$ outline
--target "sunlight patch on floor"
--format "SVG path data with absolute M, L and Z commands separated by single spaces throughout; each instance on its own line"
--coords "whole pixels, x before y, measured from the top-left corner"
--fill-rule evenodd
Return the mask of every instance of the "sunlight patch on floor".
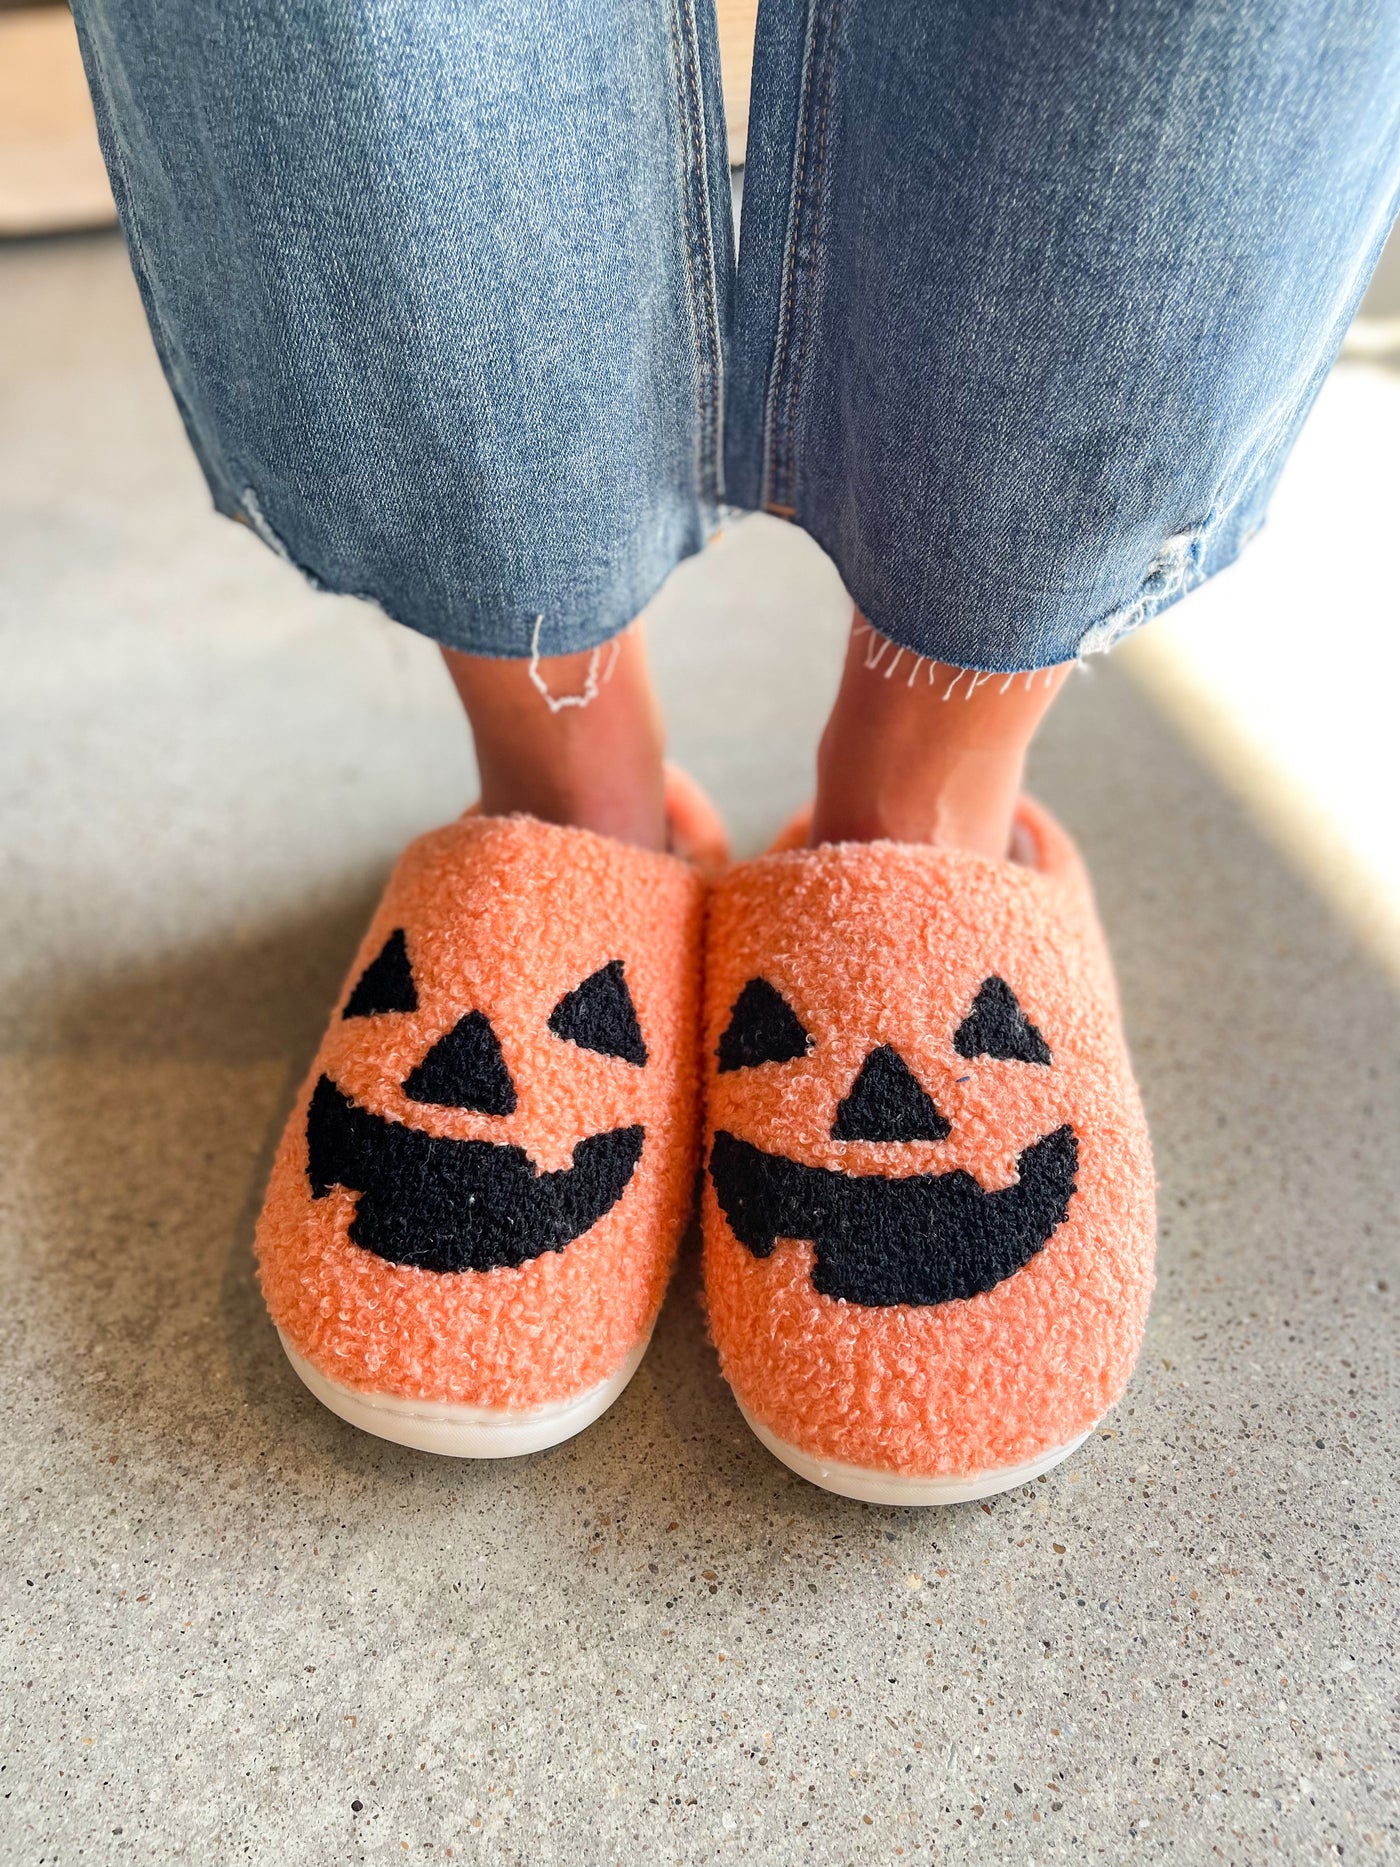
M 1334 371 L 1285 471 L 1268 524 L 1239 564 L 1147 627 L 1120 650 L 1123 667 L 1347 920 L 1375 957 L 1400 978 L 1400 609 L 1392 554 L 1400 497 L 1400 375 L 1355 362 Z

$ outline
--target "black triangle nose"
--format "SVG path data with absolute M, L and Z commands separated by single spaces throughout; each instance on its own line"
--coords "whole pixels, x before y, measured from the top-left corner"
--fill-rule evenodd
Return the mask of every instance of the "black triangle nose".
M 942 1141 L 950 1132 L 950 1125 L 894 1047 L 884 1045 L 870 1051 L 848 1095 L 840 1102 L 831 1132 L 834 1139 L 876 1141 Z
M 462 1108 L 492 1115 L 507 1115 L 514 1111 L 517 1099 L 514 1085 L 493 1028 L 484 1013 L 475 1010 L 465 1016 L 435 1044 L 402 1084 L 407 1097 L 417 1102 Z

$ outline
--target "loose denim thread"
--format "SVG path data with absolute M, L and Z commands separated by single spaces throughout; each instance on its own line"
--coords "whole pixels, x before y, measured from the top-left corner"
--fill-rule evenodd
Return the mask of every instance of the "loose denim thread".
M 590 653 L 584 685 L 581 691 L 575 694 L 553 695 L 541 672 L 539 646 L 543 615 L 536 615 L 532 631 L 531 651 L 527 672 L 532 684 L 543 699 L 551 714 L 556 714 L 568 707 L 586 708 L 596 698 L 602 686 L 611 681 L 621 649 L 622 633 L 614 637 L 611 642 L 597 646 Z M 599 671 L 605 646 L 608 651 L 607 663 L 600 677 Z
M 863 665 L 867 671 L 877 672 L 888 649 L 896 650 L 883 672 L 883 678 L 890 679 L 906 653 L 914 656 L 905 686 L 913 690 L 921 668 L 926 670 L 926 681 L 931 686 L 937 677 L 939 662 L 896 645 L 867 622 L 854 625 L 853 634 L 858 638 L 863 635 L 871 637 L 864 650 Z M 996 678 L 996 672 L 960 668 L 941 696 L 944 701 L 949 700 L 966 675 L 971 677 L 964 699 L 970 699 L 979 686 Z M 1016 679 L 1023 678 L 1028 692 L 1037 675 L 1042 674 L 1047 686 L 1054 671 L 1054 664 L 1043 669 L 1014 670 L 1005 675 L 999 692 L 1005 694 Z

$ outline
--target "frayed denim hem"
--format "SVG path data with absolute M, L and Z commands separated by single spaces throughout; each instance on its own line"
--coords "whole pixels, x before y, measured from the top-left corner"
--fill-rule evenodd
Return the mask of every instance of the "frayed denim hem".
M 773 513 L 797 525 L 831 556 L 873 641 L 866 650 L 866 666 L 889 679 L 902 678 L 909 687 L 936 681 L 938 669 L 949 668 L 976 677 L 976 687 L 998 675 L 1009 679 L 1036 674 L 1104 653 L 1232 563 L 1264 524 L 1264 513 L 1251 504 L 1247 510 L 1232 510 L 1223 517 L 1169 534 L 1148 566 L 1133 596 L 1089 624 L 1067 628 L 1058 616 L 1047 627 L 1030 624 L 1020 631 L 1002 630 L 1003 638 L 1019 633 L 1024 640 L 981 649 L 968 639 L 977 633 L 964 627 L 957 635 L 926 629 L 912 631 L 888 615 L 882 599 L 862 600 L 860 581 L 841 561 L 843 553 L 826 542 L 798 513 Z M 1061 615 L 1068 606 L 1062 597 L 1055 604 Z M 971 689 L 965 684 L 957 690 L 966 695 Z
M 291 548 L 284 536 L 272 525 L 254 488 L 246 487 L 236 499 L 216 476 L 206 473 L 217 512 L 252 531 L 267 548 L 292 568 L 318 593 L 352 598 L 371 604 L 389 619 L 455 652 L 491 659 L 524 661 L 536 669 L 541 659 L 597 651 L 616 641 L 649 607 L 679 565 L 702 551 L 734 515 L 730 508 L 716 508 L 670 551 L 656 555 L 650 568 L 638 571 L 625 588 L 627 592 L 604 610 L 590 611 L 585 620 L 547 608 L 531 612 L 524 609 L 485 627 L 479 618 L 470 627 L 435 610 L 422 610 L 397 593 L 325 574 Z M 572 695 L 561 704 L 575 704 Z
M 897 677 L 906 688 L 933 687 L 943 701 L 958 697 L 967 699 L 987 683 L 1000 681 L 1002 693 L 1022 678 L 1028 689 L 1038 677 L 1048 678 L 1062 662 L 1034 668 L 1006 670 L 962 666 L 902 646 L 863 620 L 855 625 L 855 638 L 864 640 L 863 665 L 865 670 L 890 681 Z M 947 679 L 951 668 L 954 678 Z

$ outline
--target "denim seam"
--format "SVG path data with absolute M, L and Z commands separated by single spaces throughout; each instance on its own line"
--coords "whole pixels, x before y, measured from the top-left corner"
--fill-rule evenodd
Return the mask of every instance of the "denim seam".
M 687 275 L 699 362 L 697 392 L 699 423 L 696 446 L 696 476 L 700 497 L 707 507 L 707 528 L 715 523 L 724 496 L 721 456 L 723 353 L 719 334 L 713 240 L 710 211 L 709 162 L 696 49 L 697 31 L 692 0 L 674 0 L 671 28 L 672 46 L 682 124 L 682 201 Z M 704 272 L 703 286 L 696 273 L 697 252 Z M 692 194 L 697 188 L 700 196 L 699 214 Z
M 768 511 L 777 509 L 777 466 L 775 456 L 775 421 L 790 335 L 796 272 L 796 257 L 800 234 L 807 141 L 811 111 L 811 90 L 819 0 L 809 0 L 804 38 L 800 89 L 797 145 L 793 160 L 778 309 L 774 354 L 765 393 L 763 416 L 764 452 L 761 506 Z
M 700 223 L 703 239 L 706 326 L 710 349 L 709 484 L 711 526 L 716 523 L 726 494 L 723 445 L 725 356 L 718 301 L 718 278 L 712 209 L 711 156 L 706 123 L 703 66 L 698 54 L 698 31 L 693 0 L 685 0 L 689 61 L 692 78 L 694 135 L 697 151 L 697 182 L 700 200 Z
M 822 49 L 818 129 L 809 190 L 811 260 L 806 292 L 795 297 L 791 371 L 784 399 L 785 412 L 783 461 L 787 495 L 785 503 L 796 513 L 799 503 L 797 485 L 797 425 L 800 391 L 803 384 L 808 342 L 819 292 L 821 253 L 820 249 L 827 141 L 835 62 L 835 41 L 840 0 L 830 0 Z
M 834 74 L 837 0 L 813 0 L 808 9 L 801 103 L 801 127 L 793 169 L 790 220 L 784 268 L 784 289 L 777 349 L 767 392 L 764 505 L 772 511 L 794 516 L 798 506 L 795 485 L 797 450 L 797 413 L 819 272 L 823 186 Z M 810 262 L 800 289 L 802 235 L 807 230 Z M 814 128 L 817 148 L 807 155 Z

